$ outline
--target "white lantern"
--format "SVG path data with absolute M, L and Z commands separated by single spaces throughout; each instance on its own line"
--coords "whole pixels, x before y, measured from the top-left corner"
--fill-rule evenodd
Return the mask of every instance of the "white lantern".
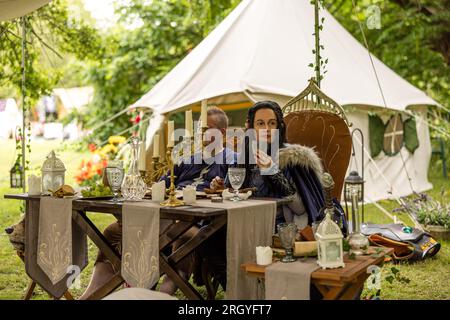
M 319 224 L 316 234 L 316 239 L 318 243 L 318 263 L 323 269 L 332 268 L 344 267 L 345 265 L 343 261 L 343 236 L 341 231 L 338 225 L 332 220 L 331 215 L 333 212 L 333 210 L 325 209 L 326 215 L 325 219 Z
M 61 187 L 64 183 L 65 173 L 66 169 L 62 161 L 58 158 L 56 156 L 53 150 L 47 157 L 43 164 L 41 169 L 42 175 L 42 192 L 48 194 L 50 190 L 55 191 Z

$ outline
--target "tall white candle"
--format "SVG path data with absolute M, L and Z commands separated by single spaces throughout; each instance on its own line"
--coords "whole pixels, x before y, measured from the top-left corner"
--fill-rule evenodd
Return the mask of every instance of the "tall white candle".
M 201 107 L 201 124 L 203 128 L 207 127 L 207 100 L 202 100 Z
M 159 157 L 159 146 L 160 138 L 159 134 L 155 134 L 153 142 L 153 157 Z
M 192 137 L 193 129 L 193 125 L 192 110 L 187 110 L 185 114 L 185 122 L 186 136 L 191 137 Z
M 146 169 L 146 153 L 145 142 L 141 141 L 143 142 L 140 142 L 139 150 L 138 169 L 140 171 L 145 171 Z
M 174 121 L 169 121 L 168 124 L 168 141 L 167 146 L 169 147 L 173 147 L 174 145 Z

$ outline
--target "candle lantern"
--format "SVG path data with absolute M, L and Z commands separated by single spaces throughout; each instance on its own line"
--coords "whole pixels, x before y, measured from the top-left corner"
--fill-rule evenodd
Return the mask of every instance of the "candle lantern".
M 20 158 L 18 157 L 16 161 L 12 167 L 10 171 L 10 187 L 13 188 L 21 188 L 23 187 L 24 177 L 24 173 L 23 168 L 20 164 Z
M 334 212 L 334 207 L 332 200 L 331 193 L 334 187 L 334 182 L 332 176 L 328 173 L 324 173 L 322 177 L 322 181 L 324 189 L 325 203 L 324 211 L 325 217 L 317 228 L 315 235 L 315 238 L 317 242 L 318 252 L 318 263 L 323 269 L 332 268 L 344 267 L 345 265 L 343 261 L 343 235 L 340 226 L 333 220 Z
M 54 151 L 50 151 L 52 152 L 48 155 L 41 168 L 42 176 L 42 192 L 47 194 L 51 191 L 55 191 L 61 187 L 64 183 L 65 177 L 65 173 L 66 169 L 62 161 L 58 158 L 56 156 Z
M 326 215 L 324 219 L 320 224 L 315 235 L 318 243 L 318 263 L 323 269 L 332 268 L 344 267 L 346 265 L 343 261 L 343 236 L 341 231 L 339 227 L 332 219 L 333 210 L 325 209 Z

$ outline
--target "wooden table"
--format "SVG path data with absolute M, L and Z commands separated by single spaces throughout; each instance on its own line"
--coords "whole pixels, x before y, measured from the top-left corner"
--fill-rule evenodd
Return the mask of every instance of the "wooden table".
M 176 267 L 177 263 L 187 256 L 201 244 L 226 224 L 227 220 L 227 211 L 223 209 L 193 206 L 182 206 L 173 208 L 161 207 L 160 214 L 161 219 L 173 220 L 173 222 L 159 238 L 159 244 L 160 254 L 159 259 L 161 275 L 166 273 L 189 299 L 202 299 L 201 294 L 186 280 L 179 276 Z M 124 281 L 120 274 L 121 266 L 121 255 L 110 245 L 101 232 L 87 216 L 86 212 L 95 212 L 112 214 L 120 221 L 122 217 L 122 203 L 109 200 L 91 200 L 75 199 L 72 203 L 73 214 L 72 219 L 105 255 L 118 271 L 109 282 L 93 293 L 88 299 L 100 299 L 112 292 L 121 285 Z M 5 195 L 6 199 L 25 200 L 25 265 L 29 264 L 31 259 L 35 260 L 36 256 L 27 255 L 28 248 L 37 247 L 37 235 L 28 233 L 34 229 L 29 226 L 39 224 L 40 196 L 29 196 L 25 193 L 15 195 Z M 195 236 L 167 256 L 162 252 L 193 226 L 202 220 L 209 220 L 208 225 L 201 228 Z M 36 280 L 32 270 L 25 268 L 31 279 Z
M 311 274 L 311 283 L 319 290 L 322 295 L 324 300 L 349 300 L 354 299 L 357 294 L 361 291 L 366 280 L 370 275 L 367 270 L 370 265 L 381 265 L 385 260 L 386 255 L 391 256 L 394 250 L 391 248 L 369 247 L 368 255 L 358 256 L 354 259 L 350 259 L 347 253 L 344 256 L 345 267 L 334 269 L 318 269 Z M 265 266 L 261 266 L 254 263 L 246 263 L 240 266 L 246 272 L 248 276 L 257 277 L 264 280 L 265 274 Z
M 176 266 L 179 262 L 220 229 L 227 224 L 227 210 L 220 208 L 199 207 L 201 206 L 160 207 L 160 218 L 174 221 L 159 237 L 159 244 L 160 254 L 159 259 L 161 275 L 166 273 L 181 290 L 188 299 L 203 299 L 200 293 L 187 281 L 178 274 Z M 95 212 L 111 214 L 121 221 L 122 216 L 122 203 L 109 200 L 98 200 L 74 199 L 72 203 L 73 214 L 72 219 L 75 223 L 93 242 L 99 248 L 118 271 L 111 280 L 92 294 L 88 299 L 100 299 L 112 292 L 121 285 L 124 281 L 120 274 L 121 266 L 121 255 L 110 245 L 101 232 L 87 216 L 86 212 Z M 29 226 L 38 226 L 39 220 L 40 196 L 30 196 L 26 194 L 4 195 L 5 199 L 25 200 L 25 265 L 28 276 L 42 286 L 35 278 L 37 278 L 36 272 L 43 272 L 37 268 L 27 268 L 27 265 L 36 264 L 37 257 L 29 252 L 35 252 L 38 244 L 38 236 L 31 231 L 36 229 Z M 188 230 L 202 220 L 210 221 L 207 225 L 201 228 L 195 236 L 180 246 L 167 257 L 163 252 L 178 239 Z M 67 288 L 55 288 L 54 293 L 48 292 L 53 296 L 60 297 L 66 292 Z M 287 200 L 277 199 L 263 199 L 277 201 L 278 205 L 286 204 Z M 52 286 L 47 283 L 47 287 Z

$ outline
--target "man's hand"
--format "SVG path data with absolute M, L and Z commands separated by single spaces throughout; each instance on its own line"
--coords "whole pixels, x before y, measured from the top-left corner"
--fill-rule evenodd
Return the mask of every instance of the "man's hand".
M 217 190 L 221 190 L 225 188 L 224 184 L 224 180 L 221 177 L 217 176 L 211 181 L 210 185 L 210 189 Z

